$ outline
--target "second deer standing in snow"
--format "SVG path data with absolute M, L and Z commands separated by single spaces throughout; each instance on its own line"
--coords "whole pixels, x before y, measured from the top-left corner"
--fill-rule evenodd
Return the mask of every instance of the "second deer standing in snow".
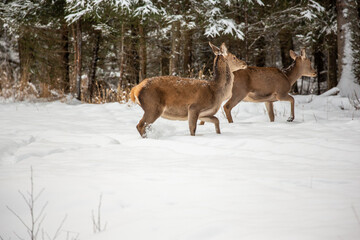
M 267 67 L 251 67 L 233 72 L 234 76 L 234 80 L 231 98 L 227 102 L 224 106 L 224 110 L 229 123 L 233 122 L 231 114 L 232 108 L 238 104 L 242 100 L 250 102 L 265 102 L 269 117 L 272 123 L 274 120 L 273 101 L 289 101 L 291 104 L 291 115 L 287 121 L 293 121 L 295 117 L 294 110 L 294 98 L 288 94 L 292 85 L 302 76 L 316 77 L 316 71 L 311 66 L 311 62 L 306 56 L 305 49 L 302 49 L 299 57 L 296 53 L 290 50 L 290 55 L 294 62 L 286 70 L 282 71 L 277 68 Z

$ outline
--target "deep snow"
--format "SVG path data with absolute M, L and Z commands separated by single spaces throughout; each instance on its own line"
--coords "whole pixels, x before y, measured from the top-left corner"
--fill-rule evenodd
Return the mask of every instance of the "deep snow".
M 26 238 L 26 230 L 19 220 L 8 210 L 7 206 L 14 210 L 26 221 L 30 220 L 27 207 L 18 191 L 25 193 L 30 190 L 30 166 L 34 168 L 34 182 L 35 192 L 45 189 L 36 203 L 38 213 L 45 202 L 49 203 L 45 211 L 46 217 L 42 226 L 50 235 L 54 234 L 64 216 L 68 216 L 58 239 L 73 239 L 77 234 L 81 240 L 173 239 L 270 240 L 336 240 L 360 240 L 360 111 L 355 111 L 350 105 L 348 99 L 335 96 L 296 96 L 295 122 L 287 123 L 290 107 L 287 102 L 275 103 L 276 114 L 275 123 L 269 123 L 263 103 L 241 103 L 233 110 L 234 124 L 228 124 L 222 113 L 218 113 L 222 135 L 216 135 L 213 123 L 198 127 L 196 137 L 189 136 L 188 123 L 159 119 L 153 126 L 148 139 L 141 139 L 135 127 L 142 114 L 141 108 L 133 105 L 115 103 L 100 105 L 55 102 L 51 103 L 0 103 L 0 236 L 5 239 L 17 239 L 14 233 Z M 106 230 L 98 234 L 93 233 L 92 210 L 96 210 L 102 193 L 101 219 L 103 224 L 107 223 Z

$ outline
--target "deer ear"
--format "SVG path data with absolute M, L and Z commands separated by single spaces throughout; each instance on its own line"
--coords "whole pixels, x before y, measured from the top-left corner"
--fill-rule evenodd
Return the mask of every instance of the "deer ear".
M 303 60 L 306 59 L 306 49 L 304 48 L 302 49 L 301 50 L 301 57 Z
M 295 60 L 297 56 L 295 52 L 292 50 L 290 50 L 290 57 L 294 60 Z
M 226 56 L 228 55 L 228 50 L 225 44 L 226 43 L 222 43 L 220 47 L 220 50 L 223 55 Z
M 210 42 L 209 43 L 209 44 L 212 50 L 215 55 L 220 55 L 220 49 L 214 45 Z

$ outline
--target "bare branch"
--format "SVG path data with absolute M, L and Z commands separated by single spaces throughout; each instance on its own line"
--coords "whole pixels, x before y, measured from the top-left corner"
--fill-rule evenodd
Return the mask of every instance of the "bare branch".
M 80 234 L 80 233 L 75 232 L 67 231 L 66 240 L 78 240 L 78 238 Z M 69 237 L 73 234 L 76 234 L 75 238 L 72 237 L 72 238 Z
M 100 196 L 98 210 L 98 226 L 100 232 L 101 230 L 101 224 L 100 213 L 101 209 L 102 197 L 102 193 Z
M 8 206 L 7 205 L 7 209 L 17 217 L 21 223 L 25 226 L 28 231 L 31 231 L 30 227 L 28 226 L 18 214 Z
M 37 218 L 36 216 L 34 223 L 36 223 L 41 216 L 42 216 L 44 211 L 48 204 L 48 202 L 46 202 L 42 208 L 38 216 Z
M 40 228 L 41 230 L 41 226 L 46 216 L 47 215 L 44 215 L 38 224 L 36 232 L 34 236 L 35 236 L 35 238 L 36 240 L 38 235 Z
M 18 193 L 19 191 L 19 193 L 22 197 L 26 203 L 29 208 L 31 208 L 31 204 L 30 199 L 27 199 L 25 195 L 19 190 Z
M 51 240 L 51 238 L 48 233 L 45 233 L 48 239 Z
M 352 205 L 352 209 L 354 213 L 358 223 L 360 226 L 360 219 L 358 215 L 354 206 L 355 205 Z
M 44 192 L 45 188 L 43 188 L 37 195 L 34 199 L 34 202 L 40 197 L 43 192 Z
M 63 226 L 63 225 L 67 218 L 67 216 L 66 214 L 59 226 L 56 232 L 55 233 L 54 238 L 53 236 L 52 240 L 55 240 L 58 236 Z
M 13 232 L 15 236 L 21 240 L 25 240 L 25 239 L 20 237 L 16 232 Z
M 94 213 L 94 210 L 92 210 L 92 214 L 93 228 L 94 233 L 100 232 L 105 230 L 107 223 L 102 229 L 101 222 L 101 209 L 102 199 L 102 195 L 101 193 L 99 200 L 99 202 L 97 214 L 97 220 Z
M 79 232 L 73 240 L 78 240 L 79 238 L 79 234 L 80 236 Z

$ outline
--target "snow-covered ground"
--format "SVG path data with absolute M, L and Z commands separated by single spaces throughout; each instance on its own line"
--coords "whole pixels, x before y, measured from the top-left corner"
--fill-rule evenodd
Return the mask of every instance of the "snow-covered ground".
M 219 111 L 222 135 L 216 135 L 213 124 L 198 127 L 196 137 L 189 136 L 188 122 L 170 121 L 161 118 L 154 124 L 148 138 L 142 140 L 135 127 L 142 115 L 142 109 L 134 105 L 113 103 L 100 105 L 55 102 L 51 103 L 0 103 L 0 237 L 6 240 L 22 238 L 28 239 L 25 227 L 8 208 L 16 212 L 23 221 L 30 223 L 29 209 L 18 190 L 26 195 L 30 188 L 30 168 L 33 168 L 35 194 L 44 188 L 43 192 L 35 203 L 35 213 L 39 213 L 43 205 L 48 202 L 44 212 L 45 217 L 42 227 L 52 238 L 65 215 L 68 215 L 57 240 L 67 239 L 96 240 L 141 240 L 145 239 L 164 240 L 207 240 L 211 239 L 226 240 L 333 240 L 360 240 L 360 111 L 353 110 L 347 98 L 332 96 L 296 96 L 296 117 L 293 123 L 286 122 L 291 108 L 287 102 L 275 103 L 276 118 L 274 123 L 270 123 L 263 104 L 241 103 L 233 110 L 235 124 L 229 124 Z M 96 217 L 101 194 L 101 225 L 107 225 L 102 233 L 93 233 L 92 210 Z

